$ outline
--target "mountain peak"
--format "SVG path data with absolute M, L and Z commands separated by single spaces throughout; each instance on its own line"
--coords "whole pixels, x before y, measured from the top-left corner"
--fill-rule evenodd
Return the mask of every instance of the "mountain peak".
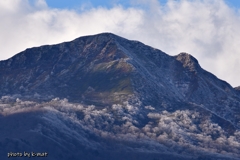
M 193 70 L 197 70 L 198 66 L 199 68 L 200 66 L 197 59 L 190 54 L 183 52 L 181 53 L 176 56 L 175 55 L 176 60 L 177 60 L 182 63 L 184 67 L 188 67 L 189 69 L 193 71 Z
M 119 38 L 121 37 L 110 32 L 104 32 L 102 33 L 91 35 L 83 36 L 76 39 L 76 40 L 81 39 L 87 38 L 88 39 L 96 39 L 102 42 L 106 40 L 114 39 L 118 37 Z

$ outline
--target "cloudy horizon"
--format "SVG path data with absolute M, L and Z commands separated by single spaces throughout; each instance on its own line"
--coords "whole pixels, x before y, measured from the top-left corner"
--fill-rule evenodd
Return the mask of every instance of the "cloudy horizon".
M 74 8 L 55 8 L 51 6 L 44 0 L 35 0 L 34 2 L 26 0 L 9 0 L 0 2 L 0 16 L 3 18 L 0 26 L 0 52 L 0 61 L 9 58 L 27 48 L 49 44 L 54 44 L 75 39 L 81 36 L 96 34 L 104 32 L 110 32 L 132 40 L 137 40 L 163 51 L 170 55 L 176 55 L 182 52 L 186 52 L 196 57 L 203 68 L 211 72 L 221 79 L 226 81 L 235 87 L 240 85 L 240 76 L 238 76 L 240 65 L 240 34 L 239 28 L 240 24 L 240 10 L 229 5 L 227 1 L 219 0 L 197 0 L 193 1 L 187 0 L 182 0 L 176 1 L 170 0 L 165 3 L 155 0 L 148 1 L 144 0 L 132 0 L 130 5 L 124 5 L 115 1 L 110 1 L 113 5 L 108 7 L 101 5 L 95 6 L 88 2 L 80 4 Z

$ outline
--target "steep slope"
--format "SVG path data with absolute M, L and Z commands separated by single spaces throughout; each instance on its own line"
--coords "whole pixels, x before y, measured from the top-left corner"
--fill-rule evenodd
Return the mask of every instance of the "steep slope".
M 70 158 L 74 159 L 87 153 L 85 160 L 100 157 L 99 159 L 108 159 L 106 155 L 119 155 L 119 159 L 131 159 L 135 156 L 139 159 L 152 159 L 160 157 L 164 159 L 199 159 L 203 158 L 212 159 L 232 159 L 240 157 L 240 134 L 239 130 L 240 124 L 240 100 L 239 91 L 233 88 L 226 82 L 219 79 L 215 76 L 201 68 L 197 60 L 189 54 L 184 53 L 174 56 L 170 56 L 161 51 L 145 45 L 140 42 L 128 40 L 110 33 L 105 33 L 96 35 L 81 37 L 73 41 L 54 45 L 49 45 L 28 49 L 5 61 L 0 61 L 0 94 L 2 98 L 0 102 L 1 126 L 7 124 L 10 128 L 2 127 L 1 146 L 9 145 L 2 152 L 9 152 L 13 147 L 16 152 L 22 148 L 29 150 L 35 149 L 42 152 L 46 151 L 52 154 L 51 159 L 62 157 L 62 159 Z M 15 120 L 19 120 L 19 126 L 27 124 L 25 130 L 21 127 L 16 129 L 18 136 L 14 132 Z M 36 139 L 41 139 L 51 146 L 60 146 L 55 149 L 47 148 Z M 68 153 L 65 155 L 58 155 L 59 152 Z M 110 148 L 115 148 L 111 153 Z
M 38 48 L 27 49 L 27 50 L 19 54 L 8 60 L 1 63 L 1 95 L 8 94 L 15 94 L 32 95 L 36 93 L 45 96 L 43 97 L 51 96 L 64 98 L 68 98 L 74 101 L 78 101 L 91 99 L 91 102 L 96 101 L 100 102 L 101 97 L 111 97 L 112 93 L 117 92 L 124 95 L 132 92 L 128 75 L 132 69 L 123 59 L 125 56 L 117 47 L 112 40 L 106 37 L 98 37 L 84 37 L 68 43 L 63 43 L 59 45 L 45 46 Z M 89 92 L 93 92 L 90 95 Z

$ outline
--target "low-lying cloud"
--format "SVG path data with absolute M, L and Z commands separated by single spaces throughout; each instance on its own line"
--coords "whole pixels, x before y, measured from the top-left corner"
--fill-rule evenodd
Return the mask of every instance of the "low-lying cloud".
M 198 59 L 202 67 L 218 76 L 218 77 L 227 81 L 234 86 L 238 86 L 240 79 L 238 75 L 240 66 L 240 33 L 239 29 L 240 23 L 240 18 L 239 11 L 230 7 L 222 0 L 198 0 L 194 1 L 186 0 L 174 1 L 170 0 L 164 5 L 155 0 L 149 1 L 133 1 L 132 5 L 126 8 L 120 5 L 116 5 L 111 8 L 107 8 L 101 7 L 86 9 L 82 6 L 77 10 L 57 9 L 48 7 L 44 0 L 36 0 L 34 4 L 27 0 L 9 0 L 0 2 L 0 14 L 1 18 L 0 33 L 0 59 L 6 59 L 27 48 L 47 44 L 52 44 L 71 40 L 80 36 L 105 32 L 111 32 L 127 38 L 141 41 L 147 44 L 162 50 L 171 55 L 175 55 L 181 52 L 188 52 Z

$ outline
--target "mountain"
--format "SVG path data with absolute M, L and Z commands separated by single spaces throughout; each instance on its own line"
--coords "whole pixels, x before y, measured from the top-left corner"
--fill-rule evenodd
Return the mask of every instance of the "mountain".
M 81 37 L 69 42 L 53 45 L 49 45 L 27 49 L 7 60 L 0 62 L 0 122 L 0 159 L 7 159 L 7 153 L 11 152 L 21 160 L 24 152 L 31 152 L 48 153 L 47 157 L 52 160 L 57 159 L 106 159 L 213 159 L 240 159 L 240 99 L 239 88 L 234 88 L 226 82 L 203 69 L 194 57 L 186 53 L 181 53 L 175 56 L 170 56 L 163 52 L 137 41 L 131 41 L 110 33 L 104 33 L 96 35 Z

